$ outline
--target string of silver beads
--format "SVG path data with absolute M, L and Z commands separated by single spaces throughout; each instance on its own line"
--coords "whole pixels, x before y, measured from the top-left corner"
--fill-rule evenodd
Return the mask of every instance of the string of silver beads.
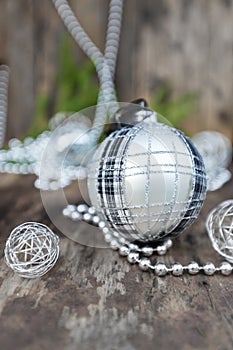
M 153 270 L 156 275 L 160 277 L 170 274 L 177 277 L 181 276 L 185 273 L 189 273 L 191 275 L 195 275 L 201 272 L 208 276 L 212 276 L 217 272 L 225 276 L 229 276 L 233 271 L 233 267 L 228 261 L 224 261 L 217 267 L 211 262 L 207 262 L 200 266 L 197 262 L 193 261 L 186 265 L 176 262 L 169 267 L 163 262 L 159 261 L 152 263 L 149 257 L 156 253 L 159 255 L 165 255 L 172 246 L 172 241 L 169 239 L 165 241 L 160 245 L 156 247 L 149 246 L 149 245 L 141 247 L 128 241 L 124 238 L 120 236 L 118 232 L 110 230 L 97 214 L 94 207 L 89 207 L 85 204 L 81 204 L 77 206 L 71 204 L 64 208 L 63 213 L 64 216 L 74 221 L 84 221 L 100 228 L 103 232 L 105 241 L 109 244 L 110 248 L 118 251 L 120 255 L 126 257 L 130 264 L 138 264 L 139 268 L 143 271 Z
M 136 244 L 126 240 L 125 238 L 121 237 L 117 231 L 113 231 L 108 229 L 105 224 L 96 213 L 95 207 L 89 207 L 85 204 L 81 204 L 77 206 L 73 205 L 68 205 L 63 211 L 63 215 L 75 221 L 84 221 L 89 223 L 102 229 L 104 236 L 105 241 L 108 243 L 113 250 L 119 250 L 119 254 L 122 256 L 128 256 L 131 252 L 138 253 L 142 253 L 144 256 L 149 257 L 156 253 L 159 255 L 165 255 L 172 245 L 172 241 L 169 239 L 165 241 L 160 245 L 156 247 L 146 246 L 140 247 Z

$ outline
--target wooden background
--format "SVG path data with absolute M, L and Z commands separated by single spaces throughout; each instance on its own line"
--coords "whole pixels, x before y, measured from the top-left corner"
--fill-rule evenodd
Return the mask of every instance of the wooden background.
M 162 278 L 158 277 L 152 272 L 143 272 L 136 266 L 131 266 L 126 259 L 110 249 L 94 248 L 75 243 L 59 232 L 49 220 L 43 207 L 39 191 L 32 186 L 36 177 L 4 174 L 0 174 L 0 230 L 1 234 L 0 247 L 0 350 L 167 350 L 233 350 L 233 275 L 225 277 L 218 274 L 210 277 L 200 274 L 196 276 L 184 275 L 180 277 L 167 276 Z M 2 254 L 5 242 L 11 230 L 24 221 L 38 221 L 50 226 L 60 237 L 60 257 L 54 268 L 42 278 L 28 280 L 17 277 L 4 263 Z M 166 256 L 158 259 L 169 265 L 176 261 L 186 264 L 192 260 L 200 262 L 211 261 L 217 265 L 223 260 L 213 249 L 205 231 L 205 222 L 208 212 L 222 201 L 232 198 L 233 180 L 218 191 L 209 193 L 199 219 L 191 227 L 174 241 L 174 246 Z M 77 233 L 90 233 L 90 226 L 83 222 L 76 222 Z M 76 196 L 76 203 L 81 202 L 76 185 L 71 194 Z M 101 236 L 100 229 L 92 228 L 93 236 Z M 53 201 L 54 207 L 59 207 L 60 203 Z
M 121 101 L 128 101 L 139 96 L 145 96 L 149 100 L 159 86 L 168 81 L 172 84 L 176 96 L 191 91 L 198 91 L 201 95 L 197 112 L 185 123 L 191 133 L 201 129 L 217 129 L 232 137 L 233 131 L 233 0 L 145 0 L 141 1 L 127 0 L 125 4 L 125 10 L 121 44 L 116 81 L 119 95 Z M 22 136 L 32 123 L 36 96 L 42 92 L 53 97 L 56 91 L 56 84 L 59 48 L 64 28 L 53 7 L 50 0 L 0 0 L 0 62 L 6 62 L 11 68 L 10 102 L 9 115 L 8 136 Z M 99 47 L 103 48 L 107 16 L 108 0 L 69 0 L 72 6 L 86 30 Z M 83 55 L 77 46 L 76 54 L 82 59 Z M 51 115 L 55 112 L 51 109 Z

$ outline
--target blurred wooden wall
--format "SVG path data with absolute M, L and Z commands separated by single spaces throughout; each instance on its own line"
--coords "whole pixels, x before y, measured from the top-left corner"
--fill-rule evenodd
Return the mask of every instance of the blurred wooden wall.
M 201 95 L 197 112 L 187 121 L 185 126 L 191 133 L 203 129 L 218 129 L 233 139 L 233 0 L 126 0 L 122 34 L 116 81 L 119 95 L 121 101 L 128 101 L 136 97 L 143 96 L 149 100 L 156 90 L 165 82 L 170 82 L 173 88 L 175 96 L 191 91 L 199 91 Z M 59 48 L 62 36 L 65 30 L 50 0 L 0 0 L 0 61 L 8 64 L 11 68 L 10 101 L 9 108 L 8 137 L 24 135 L 32 122 L 37 94 L 42 92 L 54 96 L 56 88 Z M 103 49 L 107 15 L 108 0 L 69 0 L 72 6 L 86 30 L 99 47 Z M 82 59 L 83 55 L 77 46 L 77 55 Z M 51 114 L 54 112 L 51 104 Z

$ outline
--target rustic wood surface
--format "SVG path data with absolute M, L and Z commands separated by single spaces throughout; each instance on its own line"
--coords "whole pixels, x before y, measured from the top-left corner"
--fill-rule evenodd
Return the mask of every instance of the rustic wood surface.
M 126 260 L 110 249 L 100 249 L 83 246 L 72 241 L 60 233 L 61 243 L 61 256 L 55 267 L 41 279 L 28 280 L 17 277 L 5 264 L 1 252 L 0 279 L 0 348 L 4 350 L 48 350 L 52 349 L 63 350 L 107 350 L 170 349 L 189 350 L 193 349 L 228 350 L 233 349 L 233 277 L 224 277 L 219 275 L 208 277 L 204 275 L 192 276 L 156 278 L 153 273 L 141 272 L 138 267 L 129 265 Z M 42 204 L 39 191 L 33 188 L 34 176 L 0 175 L 0 230 L 1 234 L 0 247 L 3 252 L 5 242 L 12 228 L 25 221 L 37 221 L 45 223 L 55 230 L 48 218 Z M 204 224 L 208 211 L 223 200 L 232 198 L 233 188 L 233 180 L 217 192 L 209 193 L 199 220 L 176 241 L 171 251 L 164 259 L 168 263 L 178 260 L 185 264 L 191 260 L 220 262 L 221 258 L 213 250 L 206 234 Z M 84 223 L 77 223 L 77 228 L 89 232 L 90 226 Z M 76 202 L 82 201 L 77 191 Z M 94 234 L 100 235 L 98 229 L 92 229 Z
M 129 101 L 138 97 L 145 97 L 150 101 L 158 88 L 166 82 L 170 83 L 174 90 L 174 95 L 178 96 L 191 91 L 199 92 L 200 97 L 196 114 L 188 120 L 185 126 L 186 130 L 193 133 L 201 129 L 217 129 L 233 139 L 233 130 L 232 126 L 233 114 L 233 86 L 232 82 L 233 70 L 233 53 L 232 49 L 233 41 L 233 0 L 145 0 L 141 1 L 127 0 L 125 6 L 119 58 L 116 79 L 118 95 L 121 101 Z M 8 137 L 25 135 L 33 120 L 36 97 L 42 94 L 51 97 L 50 118 L 54 112 L 53 102 L 56 97 L 60 45 L 65 29 L 50 0 L 0 0 L 0 62 L 6 62 L 11 68 L 10 102 L 8 132 Z M 97 45 L 103 49 L 105 37 L 108 5 L 109 1 L 105 0 L 69 0 L 72 7 L 88 33 Z M 84 58 L 78 46 L 75 51 L 80 61 Z

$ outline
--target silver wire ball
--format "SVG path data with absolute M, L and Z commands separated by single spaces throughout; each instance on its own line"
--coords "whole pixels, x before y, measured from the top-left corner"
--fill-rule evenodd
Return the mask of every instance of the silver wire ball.
M 47 273 L 55 264 L 59 255 L 59 238 L 47 226 L 40 223 L 32 222 L 26 222 L 16 227 L 11 233 L 7 240 L 4 253 L 5 253 L 5 262 L 15 273 L 24 278 L 35 278 L 40 277 Z
M 206 227 L 211 241 L 214 249 L 221 255 L 225 257 L 229 261 L 233 264 L 233 200 L 229 200 L 223 202 L 213 210 L 210 213 L 207 219 L 206 223 Z

